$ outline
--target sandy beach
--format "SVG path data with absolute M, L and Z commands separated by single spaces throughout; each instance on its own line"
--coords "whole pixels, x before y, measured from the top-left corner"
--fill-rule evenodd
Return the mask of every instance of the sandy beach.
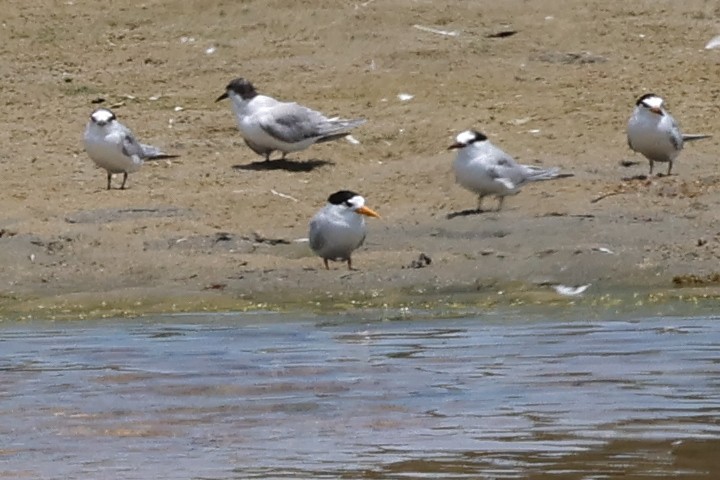
M 3 316 L 117 315 L 159 311 L 406 305 L 420 307 L 429 302 L 596 302 L 712 298 L 719 294 L 720 180 L 717 155 L 720 127 L 720 50 L 702 49 L 718 32 L 719 8 L 710 2 L 533 1 L 476 2 L 390 1 L 179 1 L 115 2 L 100 10 L 95 3 L 8 0 L 2 26 L 3 117 L 0 186 L 4 199 L 0 223 L 0 309 Z M 240 76 L 252 80 L 259 92 L 306 105 L 330 115 L 367 118 L 367 123 L 352 133 L 360 144 L 340 140 L 289 155 L 287 161 L 265 163 L 242 142 L 228 102 L 214 102 L 230 80 Z M 506 199 L 503 211 L 462 215 L 476 206 L 476 196 L 454 184 L 450 146 L 458 132 L 476 128 L 522 163 L 559 167 L 575 176 L 526 186 L 518 195 Z M 330 193 L 342 189 L 359 191 L 383 219 L 369 219 L 367 243 L 352 256 L 356 272 L 337 262 L 328 272 L 306 244 L 308 222 Z M 100 106 L 110 108 L 141 140 L 182 156 L 146 164 L 129 178 L 127 190 L 105 190 L 105 172 L 97 168 L 83 150 L 82 133 L 91 112 Z M 661 95 L 685 132 L 716 134 L 713 138 L 686 145 L 669 177 L 646 177 L 649 162 L 628 148 L 624 129 L 637 97 L 649 91 Z M 563 297 L 550 288 L 591 284 L 584 297 Z M 422 253 L 432 261 L 416 262 Z

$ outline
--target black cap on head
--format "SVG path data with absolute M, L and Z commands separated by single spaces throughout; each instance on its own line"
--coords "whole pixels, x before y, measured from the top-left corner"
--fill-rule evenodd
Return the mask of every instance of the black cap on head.
M 255 89 L 251 82 L 241 77 L 239 77 L 232 80 L 226 87 L 226 91 L 216 99 L 216 102 L 228 98 L 228 92 L 233 92 L 245 100 L 253 99 L 257 94 Z
M 232 91 L 240 96 L 244 99 L 248 99 L 252 98 L 257 95 L 257 93 L 252 83 L 249 81 L 241 77 L 237 77 L 239 78 L 234 79 L 227 85 L 226 90 Z
M 476 130 L 465 130 L 457 135 L 455 141 L 452 145 L 448 147 L 448 150 L 464 148 L 476 142 L 483 141 L 487 140 L 487 137 L 482 133 Z
M 471 130 L 471 131 L 475 136 L 474 142 L 475 141 L 483 141 L 487 140 L 487 136 L 484 134 L 476 130 Z
M 657 97 L 659 96 L 653 93 L 647 93 L 638 98 L 638 99 L 636 102 L 636 106 L 640 106 L 644 101 L 645 100 L 652 97 Z
M 360 195 L 352 191 L 346 190 L 341 190 L 330 195 L 327 200 L 329 204 L 330 203 L 334 205 L 338 205 L 345 204 L 349 200 L 354 197 Z

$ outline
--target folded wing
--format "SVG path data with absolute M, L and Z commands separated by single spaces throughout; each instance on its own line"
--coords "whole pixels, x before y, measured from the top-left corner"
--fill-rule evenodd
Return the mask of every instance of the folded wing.
M 297 143 L 309 139 L 314 139 L 318 141 L 325 141 L 346 135 L 349 130 L 365 122 L 364 120 L 349 120 L 334 118 L 328 118 L 318 112 L 294 103 L 281 103 L 258 114 L 258 122 L 261 128 L 270 135 L 279 140 L 288 143 Z

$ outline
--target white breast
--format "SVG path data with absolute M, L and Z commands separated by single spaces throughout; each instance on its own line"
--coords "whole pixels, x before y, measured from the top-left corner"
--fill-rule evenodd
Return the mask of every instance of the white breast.
M 132 157 L 126 156 L 122 151 L 122 145 L 123 137 L 117 132 L 108 132 L 91 123 L 86 129 L 84 140 L 85 149 L 89 157 L 100 167 L 111 173 L 121 173 L 125 172 L 130 173 L 138 171 L 142 164 L 142 160 L 136 156 Z
M 655 161 L 662 162 L 673 161 L 680 151 L 672 142 L 673 119 L 668 115 L 662 116 L 652 113 L 645 112 L 643 109 L 635 112 L 628 124 L 628 136 L 632 149 Z

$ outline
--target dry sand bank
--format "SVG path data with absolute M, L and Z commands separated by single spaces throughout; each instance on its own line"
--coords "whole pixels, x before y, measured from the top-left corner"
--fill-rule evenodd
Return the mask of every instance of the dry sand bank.
M 80 311 L 137 313 L 146 310 L 250 308 L 267 305 L 317 308 L 318 302 L 341 305 L 453 304 L 452 292 L 478 292 L 476 302 L 565 302 L 547 284 L 593 284 L 582 302 L 603 301 L 603 294 L 630 299 L 639 291 L 643 299 L 714 296 L 720 239 L 718 137 L 689 145 L 678 160 L 671 178 L 625 179 L 647 172 L 647 161 L 627 149 L 624 128 L 636 96 L 649 90 L 661 94 L 688 133 L 720 132 L 720 52 L 701 49 L 717 32 L 718 7 L 706 1 L 556 2 L 551 0 L 490 2 L 377 1 L 249 2 L 115 2 L 106 10 L 88 2 L 9 1 L 3 23 L 3 116 L 0 188 L 5 197 L 0 223 L 1 291 L 5 311 L 37 314 L 41 305 L 58 314 Z M 213 103 L 234 76 L 250 78 L 261 92 L 300 102 L 327 113 L 370 120 L 354 133 L 361 143 L 335 142 L 291 155 L 291 162 L 265 168 L 239 138 L 228 103 Z M 558 166 L 575 177 L 532 185 L 507 200 L 503 212 L 448 218 L 448 214 L 475 207 L 475 198 L 452 182 L 451 154 L 445 150 L 459 130 L 478 128 L 521 162 Z M 371 222 L 367 244 L 353 257 L 359 272 L 346 272 L 339 263 L 328 273 L 299 239 L 307 236 L 307 221 L 330 193 L 343 187 L 361 192 L 384 219 Z M 105 178 L 81 150 L 84 124 L 100 97 L 141 139 L 182 155 L 178 160 L 149 163 L 129 179 L 129 189 L 105 191 Z M 703 288 L 688 290 L 672 280 L 693 274 Z M 408 268 L 421 252 L 433 259 L 425 268 Z M 439 35 L 413 26 L 459 32 L 457 36 Z M 494 39 L 488 34 L 515 29 L 515 35 Z M 621 160 L 637 160 L 640 164 L 622 168 Z M 407 102 L 397 99 L 400 92 L 415 96 Z

